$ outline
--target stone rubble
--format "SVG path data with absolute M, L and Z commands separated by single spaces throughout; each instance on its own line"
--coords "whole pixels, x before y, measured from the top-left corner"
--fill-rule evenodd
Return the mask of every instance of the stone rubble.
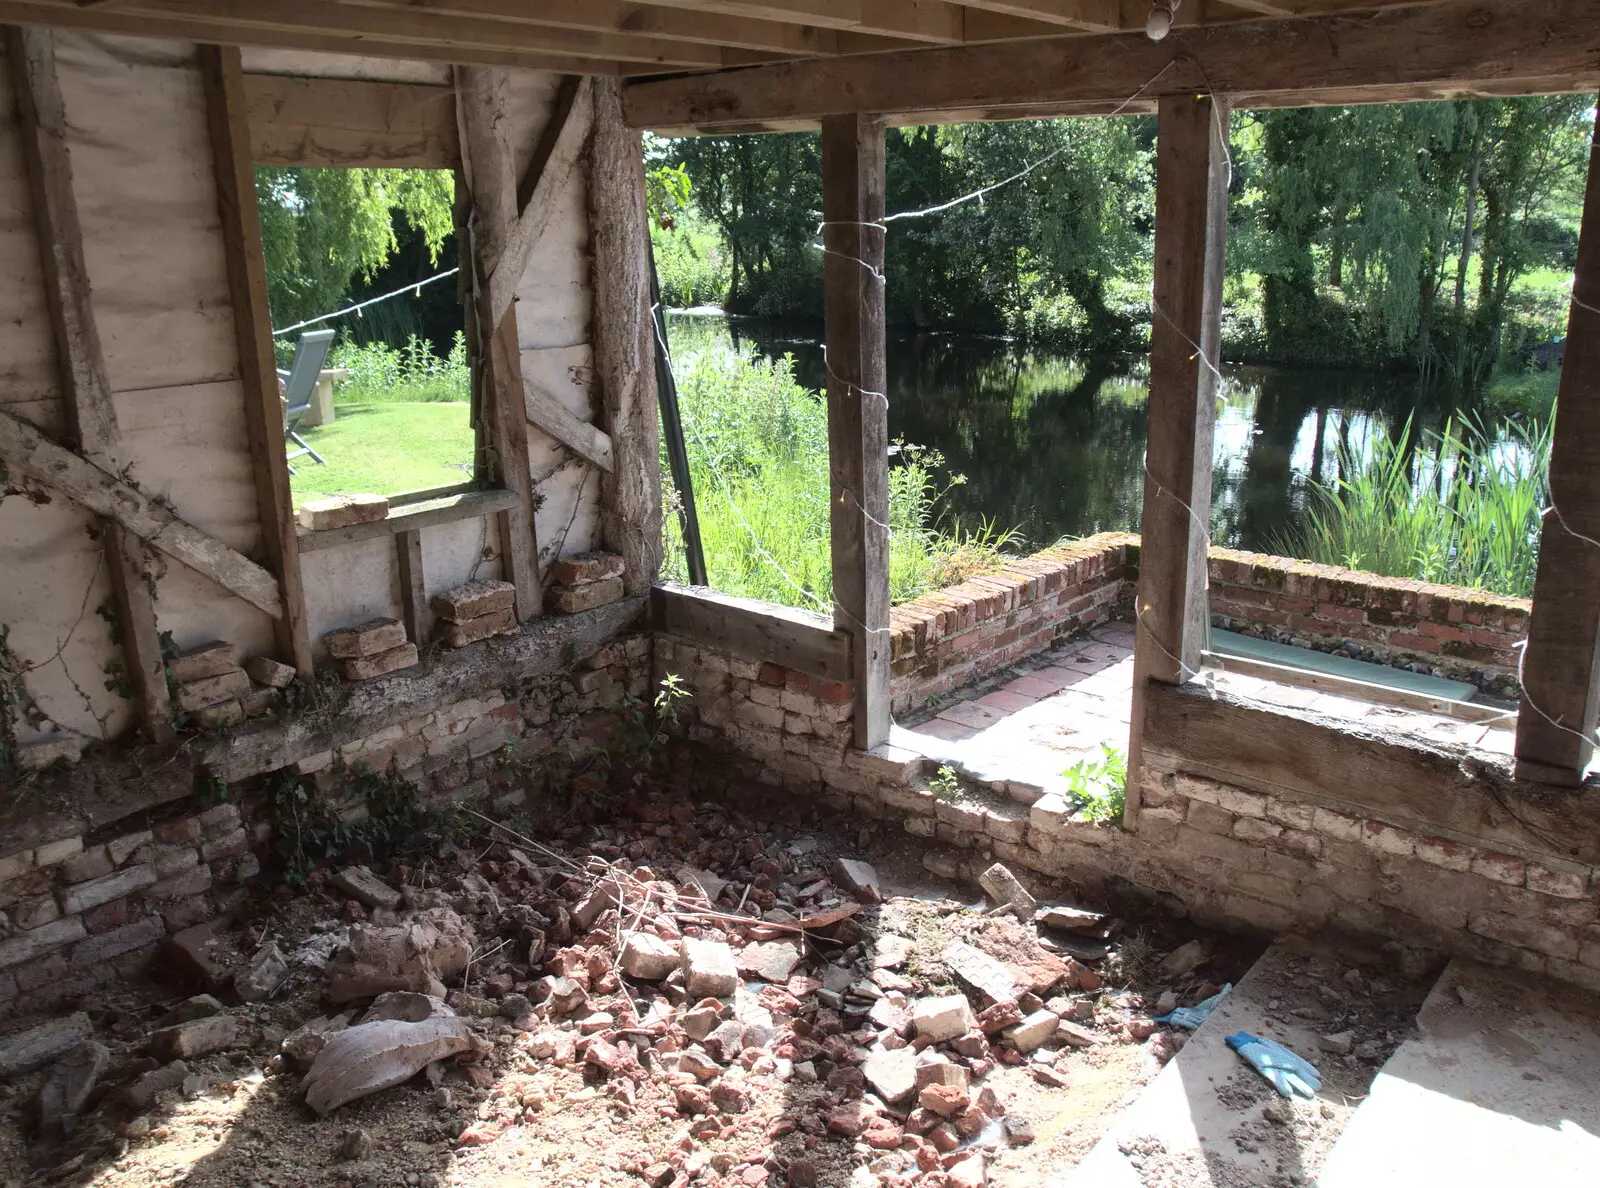
M 319 880 L 337 915 L 311 937 L 267 939 L 228 961 L 210 927 L 191 944 L 215 992 L 179 1001 L 159 1022 L 135 1060 L 98 1061 L 86 1015 L 47 1042 L 0 1040 L 0 1053 L 27 1048 L 31 1066 L 64 1055 L 47 1088 L 63 1133 L 86 1101 L 125 1112 L 124 1134 L 141 1134 L 142 1118 L 164 1094 L 205 1092 L 212 1061 L 263 1050 L 268 1075 L 299 1081 L 309 1108 L 322 1115 L 422 1073 L 444 1112 L 464 1094 L 485 1104 L 453 1133 L 457 1147 L 492 1144 L 514 1118 L 538 1115 L 540 1068 L 578 1069 L 614 1112 L 653 1111 L 682 1121 L 684 1142 L 632 1170 L 658 1186 L 830 1183 L 820 1165 L 792 1155 L 735 1161 L 705 1152 L 745 1128 L 768 1142 L 790 1133 L 843 1144 L 858 1162 L 848 1182 L 884 1188 L 939 1188 L 987 1182 L 990 1160 L 1033 1135 L 989 1083 L 997 1066 L 1026 1064 L 1042 1082 L 1066 1083 L 1058 1057 L 1079 1046 L 1135 1040 L 1148 1020 L 1138 1004 L 1096 1013 L 1093 971 L 1041 947 L 1032 908 L 1016 908 L 1028 924 L 945 905 L 934 936 L 883 931 L 865 900 L 884 897 L 871 864 L 763 841 L 719 808 L 649 800 L 636 808 L 643 827 L 586 834 L 579 863 L 526 839 L 480 847 L 477 865 L 421 883 L 412 867 L 346 867 Z M 285 986 L 315 987 L 337 1013 L 308 1011 L 280 1028 L 258 1029 L 248 1013 L 292 998 Z M 347 1133 L 340 1151 L 365 1147 Z M 447 1064 L 458 1081 L 438 1084 Z M 951 974 L 967 990 L 950 994 Z

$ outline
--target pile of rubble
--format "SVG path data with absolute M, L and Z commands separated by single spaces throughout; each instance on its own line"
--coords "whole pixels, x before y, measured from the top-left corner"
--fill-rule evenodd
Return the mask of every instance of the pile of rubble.
M 453 1112 L 456 1157 L 548 1120 L 547 1104 L 576 1085 L 601 1108 L 670 1128 L 664 1140 L 624 1155 L 613 1170 L 653 1186 L 869 1184 L 895 1188 L 985 1185 L 994 1158 L 1033 1140 L 1032 1125 L 1003 1100 L 997 1070 L 1021 1067 L 1043 1088 L 1069 1085 L 1074 1052 L 1110 1042 L 1142 1042 L 1157 1067 L 1182 1037 L 1158 1030 L 1138 997 L 1105 989 L 1099 971 L 1115 922 L 1078 908 L 1039 904 L 1003 866 L 983 879 L 996 905 L 987 912 L 949 902 L 883 900 L 875 870 L 862 860 L 828 858 L 815 838 L 779 841 L 735 823 L 721 807 L 649 800 L 633 806 L 640 828 L 574 839 L 583 859 L 502 831 L 476 862 L 463 853 L 441 889 L 437 868 L 346 869 L 325 880 L 312 904 L 338 897 L 337 918 L 318 921 L 298 943 L 264 941 L 231 969 L 217 955 L 227 947 L 213 925 L 191 931 L 171 954 L 210 990 L 180 1003 L 113 1058 L 81 1015 L 4 1073 L 57 1062 L 37 1093 L 51 1137 L 71 1130 L 79 1111 L 99 1104 L 121 1110 L 121 1147 L 152 1132 L 148 1111 L 161 1093 L 196 1093 L 197 1061 L 248 1046 L 271 1082 L 293 1087 L 319 1117 L 424 1073 L 434 1107 Z M 293 1030 L 270 1025 L 293 1005 L 300 1007 Z M 1193 977 L 1185 1001 L 1216 990 Z M 442 1084 L 449 1069 L 468 1089 Z

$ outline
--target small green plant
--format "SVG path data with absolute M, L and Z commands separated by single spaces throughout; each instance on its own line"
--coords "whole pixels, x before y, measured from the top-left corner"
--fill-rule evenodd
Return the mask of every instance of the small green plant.
M 1127 778 L 1126 757 L 1122 750 L 1102 742 L 1102 759 L 1081 759 L 1061 773 L 1068 782 L 1067 792 L 1084 818 L 1098 822 L 1119 822 L 1124 812 Z
M 210 773 L 205 773 L 196 776 L 196 791 L 202 803 L 209 805 L 216 805 L 229 801 L 232 795 L 231 785 L 228 781 Z
M 324 795 L 285 769 L 273 775 L 267 786 L 266 811 L 274 831 L 276 859 L 286 885 L 305 888 L 311 872 L 324 864 L 336 864 L 359 847 L 363 860 L 381 860 L 398 851 L 408 838 L 422 831 L 429 818 L 421 804 L 416 786 L 401 776 L 396 765 L 382 773 L 364 763 L 347 765 L 339 761 L 332 770 L 336 787 Z
M 960 776 L 954 768 L 948 764 L 941 766 L 929 782 L 929 786 L 936 799 L 945 803 L 954 803 L 960 801 L 964 794 L 964 786 Z
M 11 648 L 9 642 L 9 625 L 0 623 L 0 781 L 7 781 L 15 774 L 18 760 L 18 728 L 25 721 L 33 703 L 23 682 L 29 668 Z

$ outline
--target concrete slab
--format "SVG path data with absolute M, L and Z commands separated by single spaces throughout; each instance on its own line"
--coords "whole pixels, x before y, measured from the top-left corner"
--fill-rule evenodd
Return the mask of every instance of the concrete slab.
M 1188 1188 L 1307 1183 L 1352 1111 L 1330 1090 L 1318 1101 L 1282 1098 L 1224 1043 L 1226 1036 L 1242 1029 L 1277 1040 L 1317 1064 L 1320 1059 L 1317 1031 L 1296 1010 L 1300 1003 L 1316 1000 L 1316 983 L 1328 979 L 1328 970 L 1306 955 L 1274 944 L 1230 992 L 1183 1048 L 1114 1122 L 1083 1162 L 1047 1180 L 1044 1188 Z
M 1478 689 L 1468 683 L 1357 660 L 1353 658 L 1256 638 L 1213 627 L 1210 638 L 1210 648 L 1219 653 L 1406 690 L 1426 697 L 1463 701 L 1473 701 Z
M 1427 998 L 1418 1019 L 1419 1034 L 1405 1041 L 1384 1065 L 1371 1092 L 1332 1151 L 1318 1181 L 1319 1188 L 1368 1188 L 1388 1184 L 1536 1184 L 1543 1188 L 1594 1186 L 1600 1173 L 1600 1003 L 1567 997 L 1519 977 L 1452 961 Z

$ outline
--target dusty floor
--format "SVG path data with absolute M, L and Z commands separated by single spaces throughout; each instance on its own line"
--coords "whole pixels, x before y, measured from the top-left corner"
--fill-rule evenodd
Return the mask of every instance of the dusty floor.
M 310 1020 L 366 1003 L 328 1004 L 326 956 L 352 924 L 378 926 L 410 916 L 366 909 L 323 884 L 294 897 L 279 889 L 244 926 L 225 933 L 214 990 L 239 1026 L 232 1042 L 186 1062 L 171 1086 L 144 1101 L 127 1100 L 171 1069 L 147 1054 L 150 1032 L 194 990 L 159 981 L 84 1002 L 112 1062 L 66 1143 L 34 1141 L 32 1112 L 43 1071 L 0 1088 L 0 1184 L 159 1185 L 650 1185 L 941 1186 L 983 1183 L 1022 1188 L 1079 1159 L 1183 1041 L 1149 1021 L 1159 999 L 1191 1003 L 1247 970 L 1260 946 L 1161 922 L 1106 919 L 1091 927 L 1108 936 L 1063 936 L 985 915 L 982 902 L 932 882 L 902 833 L 837 839 L 813 830 L 763 828 L 724 807 L 645 799 L 621 806 L 609 827 L 545 831 L 551 851 L 484 835 L 458 847 L 445 843 L 376 872 L 416 904 L 448 902 L 474 932 L 465 991 L 455 976 L 447 999 L 488 1051 L 441 1061 L 408 1081 L 316 1117 L 301 1100 L 301 1066 L 279 1052 L 285 1036 Z M 806 931 L 797 965 L 772 983 L 748 969 L 723 1005 L 700 1003 L 701 1023 L 735 1023 L 736 1046 L 712 1058 L 687 1029 L 697 1003 L 668 979 L 616 978 L 617 939 L 640 928 L 730 941 L 743 962 L 756 940 L 793 935 L 758 923 L 818 920 L 854 907 L 851 892 L 829 876 L 839 855 L 873 860 L 886 900 Z M 1008 968 L 1036 978 L 1040 993 L 1021 992 L 1015 1016 L 1048 1009 L 1084 1029 L 1074 1048 L 1056 1031 L 1036 1053 L 1020 1055 L 998 1027 L 932 1046 L 906 1016 L 926 996 L 965 992 L 975 1012 L 990 1002 L 943 964 L 944 945 L 957 938 L 991 948 L 996 936 Z M 712 918 L 642 904 L 631 891 L 583 936 L 568 920 L 596 880 L 573 871 L 597 854 L 653 896 L 690 891 L 683 865 L 725 878 Z M 919 1105 L 922 1090 L 886 1104 L 862 1068 L 907 1045 L 938 1050 L 970 1086 L 948 1122 Z M 290 975 L 266 1001 L 239 1004 L 223 983 L 266 939 L 289 957 Z M 1198 939 L 1207 959 L 1179 976 L 1162 971 L 1163 954 Z M 576 1009 L 560 1010 L 550 988 L 558 970 L 589 986 Z M 1066 962 L 1056 940 L 1087 959 Z

